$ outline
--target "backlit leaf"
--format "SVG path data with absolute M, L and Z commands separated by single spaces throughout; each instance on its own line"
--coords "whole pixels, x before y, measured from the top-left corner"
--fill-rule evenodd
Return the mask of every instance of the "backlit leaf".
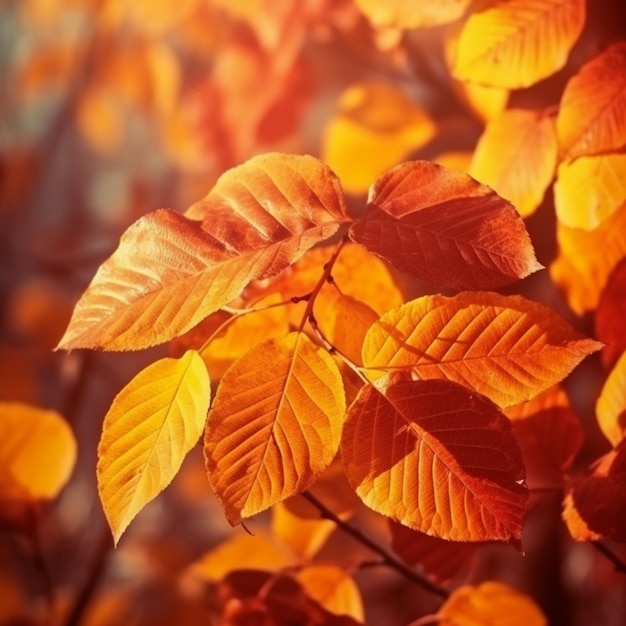
M 590 155 L 617 150 L 626 144 L 626 42 L 620 41 L 599 54 L 583 66 L 578 73 L 570 79 L 564 90 L 557 119 L 557 131 L 563 156 L 570 159 L 585 155 Z
M 254 347 L 232 365 L 223 377 L 208 419 L 204 445 L 209 479 L 224 508 L 229 522 L 234 524 L 308 488 L 330 464 L 337 452 L 345 410 L 345 397 L 340 373 L 328 352 L 315 346 L 303 333 L 293 333 L 283 338 L 269 340 Z
M 434 380 L 400 380 L 385 378 L 378 388 L 370 384 L 365 386 L 349 409 L 341 444 L 341 454 L 349 482 L 367 506 L 413 529 L 446 539 L 461 541 L 480 541 L 493 540 L 519 544 L 528 495 L 525 487 L 522 457 L 509 421 L 490 400 L 450 381 Z
M 364 83 L 351 86 L 341 95 L 336 112 L 327 124 L 324 133 L 322 153 L 324 161 L 338 174 L 346 191 L 356 194 L 365 193 L 375 179 L 388 169 L 405 159 L 411 152 L 424 146 L 435 134 L 435 125 L 428 115 L 403 93 L 387 83 Z
M 595 541 L 601 539 L 612 539 L 618 541 L 626 541 L 626 440 L 622 440 L 618 446 L 596 461 L 585 473 L 572 481 L 564 501 L 563 517 L 572 537 L 579 541 Z
M 419 567 L 430 577 L 439 582 L 444 583 L 454 578 L 462 568 L 476 552 L 476 545 L 472 543 L 451 541 L 434 537 L 412 529 L 390 520 L 391 544 L 394 551 L 409 565 Z
M 530 489 L 551 489 L 560 487 L 570 472 L 573 462 L 584 443 L 584 432 L 581 424 L 571 407 L 566 394 L 558 385 L 547 390 L 529 401 L 508 408 L 505 413 L 512 421 L 513 429 L 521 449 L 526 469 L 526 481 Z
M 626 154 L 609 154 L 596 156 L 581 157 L 572 162 L 563 162 L 558 169 L 558 177 L 554 187 L 556 215 L 559 221 L 568 227 L 589 230 L 596 228 L 622 206 L 626 203 L 626 181 L 623 174 L 626 168 Z
M 350 238 L 399 268 L 434 286 L 473 289 L 486 289 L 504 285 L 525 277 L 542 267 L 537 261 L 522 219 L 514 208 L 488 187 L 479 183 L 463 172 L 452 170 L 424 161 L 414 161 L 400 165 L 381 176 L 370 189 L 367 210 L 363 218 L 352 224 Z
M 597 338 L 607 344 L 603 349 L 601 355 L 603 364 L 606 369 L 610 369 L 626 349 L 626 258 L 624 258 L 616 266 L 610 275 L 601 295 L 595 317 L 595 329 Z
M 493 188 L 497 193 L 511 202 L 523 217 L 531 215 L 540 204 L 553 176 L 557 160 L 558 146 L 553 121 L 545 112 L 519 109 L 509 109 L 488 124 L 478 143 L 468 172 L 471 176 Z
M 436 295 L 422 297 L 388 311 L 367 333 L 363 347 L 363 360 L 366 367 L 385 371 L 410 370 L 421 379 L 448 379 L 475 389 L 501 406 L 509 406 L 529 399 L 561 380 L 587 355 L 599 349 L 601 344 L 580 334 L 563 318 L 552 309 L 518 295 L 506 296 L 489 292 L 464 292 L 452 297 Z
M 626 433 L 626 353 L 623 353 L 606 380 L 596 404 L 596 414 L 600 428 L 612 445 L 616 446 L 623 440 Z
M 565 65 L 569 53 L 581 32 L 585 22 L 585 0 L 485 0 L 469 16 L 460 33 L 452 72 L 457 79 L 512 89 L 527 87 L 553 74 Z
M 169 210 L 159 210 L 140 219 L 126 231 L 117 250 L 100 268 L 76 307 L 72 319 L 59 347 L 69 349 L 84 347 L 117 350 L 140 349 L 167 341 L 186 332 L 211 313 L 238 296 L 251 280 L 267 277 L 277 273 L 298 259 L 306 250 L 335 233 L 342 222 L 348 221 L 339 182 L 329 169 L 313 157 L 278 154 L 260 155 L 225 173 L 205 199 L 191 207 L 185 216 Z
M 547 620 L 540 609 L 531 598 L 506 585 L 496 582 L 485 582 L 476 587 L 465 585 L 456 589 L 446 601 L 439 611 L 439 626 L 477 626 L 481 625 L 506 626 L 548 626 Z
M 470 0 L 441 0 L 437 2 L 402 0 L 356 0 L 356 4 L 372 23 L 376 27 L 407 29 L 430 27 L 444 24 L 455 21 L 462 16 L 470 3 Z
M 101 501 L 116 543 L 124 531 L 140 510 L 170 483 L 178 471 L 186 455 L 197 442 L 204 426 L 210 400 L 210 381 L 203 361 L 197 352 L 189 351 L 179 359 L 160 359 L 141 371 L 115 398 L 104 421 L 102 434 L 98 449 L 98 488 Z
M 64 418 L 56 412 L 17 402 L 0 402 L 0 501 L 16 499 L 33 501 L 54 498 L 66 484 L 73 470 L 77 454 L 77 446 L 73 433 Z
M 613 269 L 626 255 L 626 202 L 621 207 L 592 231 L 574 229 L 557 222 L 557 240 L 560 254 L 550 266 L 550 274 L 554 282 L 565 291 L 569 305 L 578 315 L 597 307 L 600 296 Z

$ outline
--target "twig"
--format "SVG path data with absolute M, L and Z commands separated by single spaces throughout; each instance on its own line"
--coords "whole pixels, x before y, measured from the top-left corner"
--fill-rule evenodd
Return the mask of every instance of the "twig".
M 626 563 L 619 558 L 616 554 L 605 545 L 598 541 L 592 542 L 593 547 L 609 560 L 615 566 L 615 570 L 623 574 L 626 574 Z
M 300 494 L 313 505 L 320 513 L 322 517 L 334 522 L 342 530 L 351 536 L 356 540 L 380 556 L 385 564 L 394 569 L 399 573 L 412 582 L 420 586 L 424 589 L 442 598 L 446 599 L 450 596 L 447 590 L 431 582 L 425 577 L 395 558 L 384 549 L 362 532 L 341 519 L 313 495 L 310 492 L 306 491 Z

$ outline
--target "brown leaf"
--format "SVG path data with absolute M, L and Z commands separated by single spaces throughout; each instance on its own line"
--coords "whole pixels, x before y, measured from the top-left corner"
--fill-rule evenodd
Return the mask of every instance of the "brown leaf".
M 257 157 L 225 173 L 205 199 L 191 207 L 184 216 L 169 210 L 161 210 L 143 217 L 126 231 L 117 250 L 100 268 L 76 307 L 68 328 L 59 345 L 62 349 L 97 348 L 113 350 L 141 349 L 167 341 L 186 332 L 211 313 L 238 296 L 251 280 L 274 275 L 298 259 L 310 247 L 334 234 L 342 223 L 348 221 L 339 182 L 329 169 L 313 157 L 269 154 Z
M 441 538 L 460 541 L 502 541 L 519 545 L 528 495 L 525 487 L 522 457 L 509 421 L 490 400 L 453 382 L 438 380 L 418 381 L 384 378 L 378 387 L 366 384 L 349 409 L 341 444 L 341 455 L 350 484 L 368 507 L 409 527 Z
M 395 266 L 436 287 L 443 288 L 487 289 L 511 283 L 542 268 L 537 261 L 524 223 L 515 209 L 488 187 L 479 183 L 463 172 L 452 170 L 424 161 L 413 161 L 398 166 L 380 177 L 370 189 L 366 214 L 349 229 L 351 238 Z

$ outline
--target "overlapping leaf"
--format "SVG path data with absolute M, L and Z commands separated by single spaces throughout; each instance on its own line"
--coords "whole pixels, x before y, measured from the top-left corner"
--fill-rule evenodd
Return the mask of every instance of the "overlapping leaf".
M 452 69 L 454 76 L 458 79 L 512 89 L 527 87 L 556 72 L 565 65 L 569 53 L 581 32 L 585 22 L 585 0 L 484 0 L 469 16 L 460 33 L 456 55 Z
M 603 349 L 601 355 L 604 367 L 608 369 L 612 367 L 620 356 L 626 349 L 626 258 L 623 258 L 615 267 L 611 273 L 600 297 L 595 317 L 595 327 L 596 337 L 607 344 Z
M 580 71 L 570 79 L 564 90 L 557 119 L 557 131 L 563 156 L 570 159 L 585 155 L 590 155 L 613 151 L 626 145 L 626 42 L 620 41 L 599 54 L 582 67 Z
M 412 2 L 405 0 L 357 0 L 357 5 L 376 27 L 407 29 L 430 27 L 450 23 L 461 17 L 470 3 L 470 0 L 445 0 L 437 2 Z
M 179 359 L 166 358 L 155 362 L 140 372 L 115 398 L 105 419 L 98 449 L 98 488 L 103 507 L 116 543 L 137 513 L 169 484 L 178 471 L 186 455 L 197 442 L 203 430 L 210 401 L 210 382 L 203 360 L 197 352 L 189 351 Z
M 234 524 L 308 488 L 332 461 L 337 451 L 345 412 L 345 398 L 340 373 L 332 358 L 326 351 L 317 347 L 302 333 L 293 333 L 283 338 L 266 341 L 253 348 L 231 366 L 222 379 L 208 419 L 204 445 L 209 479 L 224 508 L 229 521 Z
M 480 624 L 487 624 L 513 626 L 548 626 L 547 620 L 540 609 L 531 598 L 506 585 L 496 582 L 486 582 L 476 587 L 468 585 L 460 587 L 454 591 L 438 612 L 439 626 L 476 626 Z
M 341 454 L 349 482 L 366 505 L 374 510 L 416 530 L 445 539 L 464 541 L 503 541 L 519 545 L 528 494 L 523 482 L 524 472 L 522 457 L 509 421 L 491 401 L 451 381 L 438 380 L 420 381 L 393 378 L 385 378 L 379 386 L 365 385 L 349 409 L 341 444 Z
M 579 541 L 594 541 L 607 538 L 619 541 L 626 541 L 626 440 L 622 440 L 618 446 L 599 459 L 582 475 L 573 480 L 569 487 L 564 502 L 563 517 L 573 538 Z
M 380 177 L 370 189 L 367 210 L 363 218 L 353 224 L 350 231 L 351 238 L 399 268 L 434 286 L 473 289 L 486 289 L 507 284 L 524 277 L 541 268 L 537 261 L 523 222 L 516 210 L 487 186 L 480 184 L 465 173 L 422 161 L 412 161 L 398 166 Z
M 435 135 L 435 125 L 426 112 L 399 90 L 386 83 L 364 83 L 351 86 L 341 95 L 335 114 L 328 122 L 324 130 L 323 149 L 324 160 L 339 176 L 346 191 L 356 194 L 365 193 L 372 182 L 385 171 L 405 159 L 410 152 L 423 146 Z
M 597 400 L 596 409 L 597 420 L 602 431 L 613 446 L 617 446 L 624 438 L 626 434 L 626 354 L 624 352 L 617 362 L 608 377 Z
M 570 308 L 577 313 L 581 314 L 587 310 L 596 308 L 602 292 L 614 268 L 626 255 L 626 202 L 595 229 L 591 231 L 570 228 L 557 222 L 557 240 L 560 253 L 550 266 L 550 273 L 553 280 L 565 291 Z
M 225 173 L 205 199 L 191 207 L 185 216 L 166 210 L 161 210 L 142 218 L 127 230 L 114 254 L 102 265 L 76 307 L 70 324 L 58 347 L 66 349 L 85 347 L 124 350 L 145 348 L 179 336 L 238 295 L 251 280 L 274 275 L 298 259 L 307 249 L 336 232 L 342 222 L 348 221 L 339 182 L 332 172 L 313 157 L 271 154 L 259 156 Z
M 389 311 L 368 331 L 363 347 L 363 362 L 366 367 L 385 371 L 410 370 L 421 379 L 448 379 L 475 389 L 501 406 L 509 406 L 530 399 L 562 379 L 587 355 L 599 349 L 601 344 L 580 334 L 564 319 L 550 308 L 520 296 L 506 296 L 489 292 L 464 292 L 450 298 L 438 295 L 421 297 Z
M 489 123 L 479 141 L 468 173 L 472 176 L 491 187 L 500 195 L 510 201 L 524 218 L 531 215 L 542 201 L 544 194 L 552 179 L 557 160 L 558 147 L 553 120 L 543 112 L 518 109 L 510 109 Z
M 581 157 L 572 162 L 562 162 L 558 169 L 558 177 L 554 187 L 556 215 L 559 221 L 568 227 L 586 230 L 592 230 L 596 228 L 626 203 L 626 181 L 623 174 L 626 168 L 626 154 L 608 154 L 588 157 Z

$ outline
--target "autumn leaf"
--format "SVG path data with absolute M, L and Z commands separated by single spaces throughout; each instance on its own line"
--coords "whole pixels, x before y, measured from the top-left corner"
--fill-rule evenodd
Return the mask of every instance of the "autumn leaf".
M 424 146 L 435 134 L 435 125 L 426 112 L 396 88 L 386 83 L 364 83 L 351 86 L 340 96 L 336 111 L 325 127 L 322 146 L 323 159 L 339 176 L 346 191 L 355 194 L 365 193 L 372 182 L 385 171 L 405 159 L 411 152 Z
M 487 624 L 513 626 L 548 626 L 547 620 L 539 608 L 531 598 L 504 584 L 490 581 L 476 586 L 465 585 L 456 589 L 446 601 L 438 612 L 439 626 L 476 626 L 480 624 Z
M 601 353 L 602 363 L 606 369 L 610 369 L 626 349 L 626 259 L 622 259 L 613 269 L 601 294 L 595 316 L 595 330 L 597 338 L 606 343 Z
M 522 0 L 484 0 L 468 17 L 460 33 L 452 73 L 457 79 L 511 89 L 527 87 L 555 73 L 565 65 L 569 53 L 580 34 L 585 22 L 585 0 L 536 0 L 532 3 Z
M 626 164 L 626 154 L 609 154 L 579 158 L 572 162 L 562 162 L 558 169 L 558 176 L 554 186 L 556 215 L 559 221 L 568 227 L 586 230 L 592 230 L 596 228 L 626 203 L 626 183 L 623 174 Z
M 623 439 L 626 433 L 626 353 L 623 353 L 606 380 L 598 398 L 596 406 L 596 412 L 598 423 L 603 433 L 615 448 Z
M 407 0 L 388 0 L 384 2 L 380 0 L 356 0 L 357 5 L 375 27 L 409 29 L 431 27 L 449 23 L 454 21 L 461 17 L 468 7 L 470 0 L 441 0 L 437 3 L 427 2 L 407 2 Z
M 507 296 L 489 292 L 464 292 L 452 297 L 436 295 L 418 298 L 387 312 L 368 330 L 363 347 L 363 361 L 366 368 L 388 371 L 409 370 L 421 379 L 448 379 L 472 388 L 504 407 L 528 400 L 567 376 L 584 357 L 601 348 L 601 344 L 578 333 L 565 319 L 548 307 L 517 295 Z
M 210 381 L 203 361 L 196 351 L 188 351 L 181 359 L 161 358 L 138 373 L 133 379 L 115 398 L 104 420 L 102 436 L 98 448 L 98 492 L 116 543 L 138 512 L 170 483 L 178 471 L 186 455 L 197 442 L 204 426 L 210 400 Z
M 438 288 L 485 289 L 505 285 L 527 276 L 542 267 L 537 261 L 523 222 L 516 210 L 488 187 L 479 183 L 463 172 L 452 170 L 424 161 L 413 161 L 398 166 L 380 177 L 370 189 L 367 210 L 363 218 L 355 222 L 350 229 L 350 238 L 400 269 Z
M 126 231 L 117 250 L 100 268 L 76 307 L 68 328 L 59 345 L 62 349 L 95 348 L 114 350 L 141 349 L 170 340 L 189 330 L 210 314 L 239 295 L 250 281 L 274 275 L 298 259 L 310 247 L 334 234 L 342 223 L 348 221 L 339 182 L 329 169 L 312 157 L 280 154 L 260 155 L 225 173 L 205 199 L 192 206 L 184 216 L 169 210 L 159 210 L 142 218 Z
M 341 444 L 341 454 L 349 482 L 366 505 L 376 511 L 411 528 L 440 538 L 459 541 L 502 541 L 519 545 L 527 500 L 522 458 L 509 421 L 491 401 L 451 381 L 433 380 L 424 381 L 406 380 L 390 377 L 377 386 L 367 384 L 349 409 Z
M 529 217 L 540 204 L 553 176 L 557 160 L 558 147 L 553 120 L 544 112 L 519 109 L 509 109 L 488 124 L 478 143 L 468 172 L 471 176 L 493 188 L 498 194 L 511 202 L 523 217 Z
M 40 500 L 49 500 L 55 498 L 68 481 L 75 465 L 77 453 L 77 443 L 69 426 L 63 417 L 57 412 L 18 402 L 0 402 L 0 502 L 15 500 L 35 503 Z
M 626 202 L 620 208 L 593 230 L 589 231 L 571 228 L 557 222 L 557 241 L 560 253 L 550 266 L 550 274 L 554 282 L 564 290 L 570 309 L 579 314 L 597 307 L 601 295 L 614 268 L 626 255 Z
M 331 356 L 324 350 L 317 347 L 303 333 L 292 333 L 284 338 L 268 340 L 251 349 L 232 365 L 222 379 L 208 419 L 204 444 L 209 479 L 224 509 L 229 522 L 233 525 L 309 487 L 332 461 L 338 448 L 345 411 L 345 399 L 340 373 Z
M 573 411 L 568 398 L 563 389 L 557 384 L 529 401 L 507 408 L 504 413 L 511 419 L 513 429 L 521 449 L 526 469 L 526 481 L 530 489 L 552 489 L 561 487 L 571 471 L 572 465 L 584 442 L 584 433 L 581 423 Z
M 452 579 L 458 574 L 462 567 L 468 563 L 476 551 L 476 543 L 471 543 L 445 540 L 422 533 L 390 520 L 389 525 L 391 536 L 391 545 L 395 553 L 399 555 L 403 561 L 412 566 L 417 566 L 424 571 L 427 575 L 440 583 L 444 583 Z
M 614 44 L 590 60 L 567 83 L 561 99 L 557 121 L 557 130 L 563 158 L 571 159 L 586 155 L 592 155 L 614 151 L 626 145 L 626 42 L 621 41 Z
M 571 482 L 564 500 L 563 518 L 573 538 L 578 541 L 596 541 L 602 539 L 612 539 L 618 541 L 626 541 L 626 440 L 622 440 L 618 446 L 600 458 L 582 475 L 577 477 Z

